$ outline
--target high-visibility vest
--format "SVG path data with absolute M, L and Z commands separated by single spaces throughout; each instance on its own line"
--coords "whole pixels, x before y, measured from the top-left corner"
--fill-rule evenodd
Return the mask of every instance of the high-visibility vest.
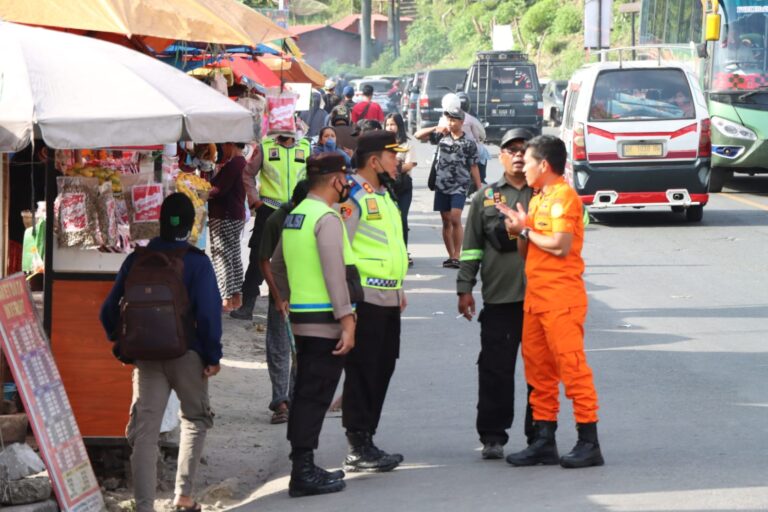
M 337 321 L 333 314 L 333 308 L 326 285 L 315 235 L 315 227 L 319 219 L 330 212 L 341 220 L 338 213 L 323 202 L 312 198 L 306 198 L 287 216 L 282 233 L 282 248 L 287 270 L 290 293 L 290 321 L 298 323 L 332 323 Z M 355 260 L 345 228 L 342 221 L 345 266 L 354 265 Z
M 389 193 L 376 193 L 367 182 L 362 182 L 360 177 L 354 175 L 350 177 L 355 182 L 350 192 L 350 199 L 356 203 L 360 212 L 360 220 L 352 241 L 352 247 L 361 279 L 361 283 L 364 287 L 380 289 L 401 289 L 408 267 L 408 258 L 403 236 L 401 212 Z
M 262 167 L 259 175 L 260 189 L 260 197 L 269 206 L 276 208 L 290 200 L 297 182 L 306 177 L 306 162 L 311 154 L 311 148 L 309 142 L 305 139 L 301 139 L 290 149 L 278 144 L 274 139 L 268 138 L 262 143 L 263 157 Z

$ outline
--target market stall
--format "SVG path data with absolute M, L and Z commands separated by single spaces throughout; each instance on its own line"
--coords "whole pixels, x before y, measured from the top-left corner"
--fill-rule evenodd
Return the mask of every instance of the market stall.
M 15 152 L 40 139 L 58 152 L 58 170 L 54 151 L 48 151 L 46 182 L 46 240 L 44 324 L 51 337 L 52 349 L 81 431 L 85 437 L 123 437 L 131 398 L 130 369 L 114 359 L 98 319 L 99 309 L 128 250 L 153 234 L 163 195 L 177 186 L 167 173 L 156 175 L 150 160 L 149 173 L 142 173 L 142 159 L 133 160 L 136 151 L 150 151 L 181 140 L 200 142 L 248 142 L 254 138 L 254 114 L 172 67 L 121 46 L 65 33 L 0 22 L 0 75 L 5 77 L 0 103 L 0 152 Z M 82 148 L 122 148 L 115 152 L 94 151 L 84 159 Z M 99 74 L 72 72 L 86 63 Z M 195 186 L 184 181 L 181 186 Z

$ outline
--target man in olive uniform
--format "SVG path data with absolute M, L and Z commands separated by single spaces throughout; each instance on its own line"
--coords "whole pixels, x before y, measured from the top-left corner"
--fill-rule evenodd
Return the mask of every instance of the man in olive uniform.
M 272 272 L 281 295 L 289 300 L 280 304 L 279 309 L 288 313 L 295 339 L 297 354 L 297 371 L 293 402 L 288 422 L 287 437 L 291 444 L 292 470 L 288 493 L 293 497 L 339 492 L 345 487 L 343 471 L 328 472 L 314 465 L 313 450 L 317 449 L 322 424 L 343 370 L 345 357 L 355 345 L 355 312 L 353 304 L 363 298 L 354 258 L 344 225 L 336 211 L 331 206 L 346 199 L 349 193 L 344 158 L 339 154 L 323 153 L 310 158 L 308 164 L 309 195 L 286 217 L 281 237 L 272 259 Z
M 306 139 L 297 140 L 294 132 L 273 133 L 263 141 L 261 154 L 254 157 L 262 160 L 259 166 L 257 161 L 250 164 L 260 169 L 255 173 L 259 176 L 260 188 L 260 200 L 257 205 L 252 234 L 248 244 L 250 249 L 248 266 L 242 287 L 242 307 L 229 313 L 233 318 L 251 320 L 256 299 L 259 295 L 259 288 L 264 279 L 259 264 L 259 248 L 266 221 L 272 213 L 284 203 L 289 202 L 296 184 L 306 176 L 306 162 L 311 153 L 311 147 Z
M 398 165 L 397 153 L 404 151 L 398 144 L 394 133 L 377 129 L 360 135 L 355 156 L 358 168 L 357 174 L 350 176 L 352 187 L 349 201 L 340 205 L 340 213 L 345 222 L 351 241 L 364 292 L 364 300 L 357 305 L 358 322 L 357 345 L 346 361 L 342 408 L 344 425 L 350 449 L 344 463 L 344 469 L 353 472 L 380 472 L 391 471 L 403 460 L 402 455 L 387 453 L 377 448 L 373 441 L 379 422 L 388 386 L 399 355 L 401 312 L 405 307 L 406 301 L 402 286 L 408 267 L 407 253 L 403 239 L 400 212 L 387 187 L 394 183 Z
M 479 387 L 476 427 L 483 446 L 482 455 L 484 459 L 503 459 L 503 447 L 508 441 L 507 429 L 511 427 L 514 413 L 515 366 L 522 335 L 523 301 L 525 292 L 524 261 L 518 252 L 517 240 L 507 234 L 503 215 L 496 209 L 496 204 L 527 205 L 532 196 L 532 189 L 528 186 L 523 172 L 525 144 L 534 134 L 520 128 L 507 131 L 501 142 L 500 159 L 505 172 L 498 182 L 484 187 L 473 198 L 466 224 L 457 282 L 458 310 L 468 321 L 474 317 L 475 303 L 472 293 L 478 270 L 481 270 L 483 308 L 478 317 L 481 327 L 481 349 L 478 361 Z M 528 407 L 526 421 L 526 433 L 532 436 L 532 423 Z

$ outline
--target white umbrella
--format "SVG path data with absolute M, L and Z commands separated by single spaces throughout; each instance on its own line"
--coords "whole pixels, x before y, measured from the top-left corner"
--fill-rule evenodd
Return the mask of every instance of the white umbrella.
M 129 49 L 107 42 L 60 32 L 0 22 L 0 151 L 17 151 L 25 147 L 34 135 L 41 136 L 48 146 L 61 149 L 162 144 L 185 140 L 200 142 L 247 142 L 254 138 L 254 118 L 252 113 L 199 81 L 166 64 Z

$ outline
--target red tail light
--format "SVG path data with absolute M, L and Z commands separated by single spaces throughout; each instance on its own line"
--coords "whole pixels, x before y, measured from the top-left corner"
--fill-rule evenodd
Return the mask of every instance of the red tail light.
M 698 152 L 698 156 L 707 158 L 711 157 L 711 124 L 709 119 L 703 119 L 700 124 L 700 134 Z
M 572 159 L 575 161 L 582 161 L 587 160 L 587 155 L 585 139 L 586 134 L 584 124 L 582 123 L 576 123 L 574 127 L 572 149 Z
M 538 102 L 537 105 L 537 116 L 539 117 L 543 117 L 544 109 L 543 102 Z
M 421 96 L 419 99 L 419 106 L 422 108 L 428 108 L 429 106 L 429 98 L 426 96 Z

